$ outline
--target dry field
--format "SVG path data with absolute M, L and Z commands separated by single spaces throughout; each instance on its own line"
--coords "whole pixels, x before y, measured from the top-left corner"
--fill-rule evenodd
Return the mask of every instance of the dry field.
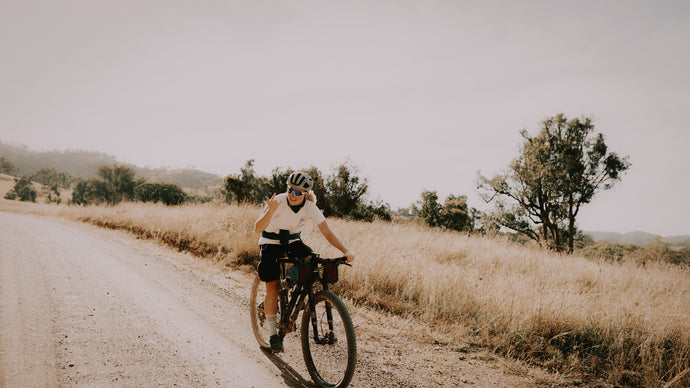
M 329 226 L 358 255 L 354 268 L 342 271 L 339 293 L 362 305 L 372 306 L 433 327 L 442 334 L 441 345 L 460 349 L 468 344 L 565 374 L 583 376 L 583 380 L 613 386 L 690 387 L 690 269 L 669 265 L 598 262 L 575 256 L 561 256 L 533 247 L 520 246 L 501 239 L 470 236 L 412 225 L 353 222 L 329 218 Z M 257 237 L 253 232 L 253 224 L 260 211 L 259 207 L 211 204 L 170 207 L 159 205 L 126 203 L 112 207 L 75 207 L 41 204 L 26 205 L 1 199 L 0 209 L 53 215 L 118 229 L 125 229 L 145 238 L 157 239 L 180 249 L 223 263 L 230 269 L 252 269 L 258 259 Z M 324 256 L 339 255 L 313 226 L 302 234 L 305 241 Z

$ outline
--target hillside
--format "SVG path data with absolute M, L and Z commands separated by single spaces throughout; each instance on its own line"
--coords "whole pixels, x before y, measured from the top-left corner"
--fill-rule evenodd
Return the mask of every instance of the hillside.
M 196 194 L 211 194 L 213 190 L 222 184 L 224 178 L 218 175 L 194 169 L 143 168 L 126 163 L 119 162 L 115 156 L 98 152 L 80 150 L 48 151 L 33 151 L 22 145 L 7 144 L 0 141 L 0 155 L 10 160 L 17 168 L 19 176 L 31 175 L 42 168 L 52 168 L 58 171 L 67 173 L 74 177 L 88 179 L 97 177 L 97 170 L 99 166 L 106 165 L 123 164 L 133 169 L 138 176 L 145 178 L 150 182 L 157 182 L 174 183 Z

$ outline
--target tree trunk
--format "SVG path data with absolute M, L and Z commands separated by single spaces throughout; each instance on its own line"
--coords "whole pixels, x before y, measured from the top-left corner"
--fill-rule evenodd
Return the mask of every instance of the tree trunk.
M 561 251 L 560 242 L 560 238 L 557 225 L 553 224 L 550 225 L 550 226 L 552 234 L 554 240 L 554 244 L 556 251 L 560 253 Z
M 569 212 L 568 241 L 568 253 L 571 254 L 574 252 L 574 241 L 575 219 L 575 214 L 573 210 L 574 204 L 572 193 L 569 198 Z

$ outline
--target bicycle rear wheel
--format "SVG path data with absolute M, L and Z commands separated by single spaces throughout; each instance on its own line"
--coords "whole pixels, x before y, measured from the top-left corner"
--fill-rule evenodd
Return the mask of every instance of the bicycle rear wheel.
M 316 326 L 318 333 L 318 339 L 314 335 L 314 327 L 311 320 L 311 312 L 309 308 L 305 309 L 302 317 L 301 334 L 302 348 L 306 366 L 314 382 L 321 387 L 346 387 L 350 382 L 354 373 L 356 361 L 356 342 L 354 328 L 349 314 L 344 304 L 336 295 L 329 291 L 321 291 L 314 296 L 316 317 Z
M 249 309 L 251 323 L 254 334 L 260 346 L 264 349 L 270 349 L 268 326 L 266 322 L 266 318 L 263 306 L 266 293 L 266 284 L 257 276 L 252 287 L 250 298 Z M 277 319 L 280 323 L 280 311 L 278 311 Z

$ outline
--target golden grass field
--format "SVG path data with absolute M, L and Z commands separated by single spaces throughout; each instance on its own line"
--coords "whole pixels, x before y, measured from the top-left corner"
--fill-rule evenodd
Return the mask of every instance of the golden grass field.
M 590 377 L 614 386 L 690 387 L 690 269 L 667 264 L 595 261 L 576 256 L 560 255 L 535 247 L 517 245 L 503 239 L 473 236 L 415 225 L 377 222 L 365 223 L 329 218 L 331 228 L 358 256 L 352 269 L 342 270 L 338 293 L 356 302 L 402 315 L 435 327 L 446 335 L 448 346 L 470 343 L 556 371 Z M 0 199 L 0 209 L 57 216 L 130 231 L 142 237 L 157 239 L 173 246 L 225 264 L 229 270 L 252 270 L 258 259 L 257 236 L 252 225 L 261 212 L 259 207 L 221 204 L 189 205 L 174 207 L 136 203 L 124 203 L 113 207 L 99 206 L 83 207 L 41 204 L 26 204 Z M 304 241 L 323 256 L 339 256 L 313 226 L 302 233 Z

